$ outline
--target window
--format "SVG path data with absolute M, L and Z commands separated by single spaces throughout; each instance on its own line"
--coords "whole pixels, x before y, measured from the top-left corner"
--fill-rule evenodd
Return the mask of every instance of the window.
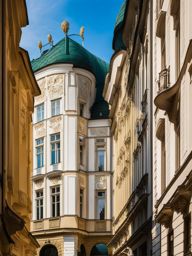
M 39 191 L 36 191 L 36 219 L 39 220 L 43 218 L 43 190 Z
M 174 252 L 173 254 L 174 250 L 174 237 L 173 230 L 174 229 L 170 228 L 167 238 L 168 253 L 168 256 L 174 256 Z
M 105 162 L 105 149 L 102 147 L 97 147 L 97 169 L 98 171 L 102 171 L 104 170 Z
M 184 217 L 184 255 L 191 255 L 189 254 L 191 251 L 191 217 L 190 213 L 188 214 Z
M 40 168 L 44 166 L 44 138 L 38 138 L 40 139 L 36 139 L 36 164 L 37 168 Z
M 180 166 L 180 113 L 179 102 L 178 104 L 177 117 L 175 125 L 175 152 L 176 166 L 176 170 L 178 170 Z
M 163 128 L 163 131 L 161 139 L 161 193 L 163 193 L 166 187 L 166 153 L 165 138 L 165 125 Z
M 51 216 L 54 217 L 60 216 L 60 187 L 58 186 L 54 186 L 56 187 L 52 187 L 51 190 L 51 202 L 52 212 Z
M 79 156 L 80 160 L 79 158 L 80 164 L 82 167 L 84 164 L 84 138 L 79 138 Z
M 85 104 L 81 102 L 79 106 L 80 110 L 80 116 L 83 117 L 84 116 L 84 112 Z
M 43 120 L 44 118 L 44 103 L 41 104 L 37 106 L 36 107 L 36 121 L 38 122 Z
M 60 162 L 60 134 L 58 133 L 56 134 L 52 134 L 51 137 L 51 164 L 56 164 Z
M 60 99 L 55 99 L 57 100 L 52 100 L 51 103 L 51 115 L 53 116 L 61 114 L 60 113 Z
M 165 51 L 165 37 L 162 37 L 161 40 L 161 64 L 162 70 L 166 68 L 166 64 Z
M 174 16 L 174 21 L 175 37 L 175 69 L 176 79 L 178 78 L 180 70 L 180 1 L 176 1 L 175 4 L 176 13 L 175 11 L 173 18 Z
M 80 216 L 82 219 L 83 215 L 83 209 L 84 197 L 84 193 L 83 189 L 80 189 Z
M 97 219 L 102 220 L 106 219 L 105 218 L 105 192 L 103 191 L 98 191 L 97 194 Z

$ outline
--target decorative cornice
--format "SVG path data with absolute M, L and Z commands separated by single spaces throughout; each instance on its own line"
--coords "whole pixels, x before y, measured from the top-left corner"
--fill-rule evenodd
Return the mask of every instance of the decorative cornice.
M 157 214 L 155 218 L 157 223 L 161 223 L 160 224 L 165 226 L 165 228 L 167 228 L 171 227 L 173 215 L 173 210 L 171 206 L 169 205 L 165 205 L 161 211 Z

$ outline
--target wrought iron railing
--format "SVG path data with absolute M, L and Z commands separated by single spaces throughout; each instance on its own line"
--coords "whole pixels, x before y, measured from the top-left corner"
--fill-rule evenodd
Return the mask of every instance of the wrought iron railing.
M 160 92 L 169 88 L 170 84 L 170 79 L 169 75 L 170 73 L 169 68 L 166 68 L 162 70 L 159 74 L 158 86 L 159 92 Z

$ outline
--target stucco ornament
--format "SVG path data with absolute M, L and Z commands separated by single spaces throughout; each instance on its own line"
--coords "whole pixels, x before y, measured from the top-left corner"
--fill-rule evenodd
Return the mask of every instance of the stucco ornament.
M 104 176 L 96 176 L 95 179 L 95 185 L 96 189 L 106 189 L 107 185 L 106 187 L 107 184 L 106 183 L 106 177 Z
M 79 83 L 78 90 L 78 94 L 79 98 L 84 99 L 82 100 L 88 101 L 86 100 L 90 97 L 89 93 L 90 95 L 90 83 L 91 83 L 89 79 L 83 76 L 78 76 L 78 83 L 79 81 L 78 85 Z
M 45 125 L 42 121 L 41 123 L 39 123 L 34 126 L 35 132 L 35 137 L 38 137 L 36 138 L 41 137 L 42 137 L 46 135 L 46 132 Z
M 54 132 L 56 132 L 60 131 L 61 127 L 61 118 L 62 120 L 61 116 L 58 116 L 51 118 L 49 122 L 49 128 L 53 129 Z
M 108 134 L 108 129 L 106 128 L 100 127 L 102 128 L 91 128 L 90 131 L 91 135 L 94 136 L 99 136 L 97 137 L 102 136 L 107 136 Z
M 60 181 L 60 177 L 58 176 L 59 177 L 50 178 L 50 182 L 54 185 L 58 185 L 59 181 Z

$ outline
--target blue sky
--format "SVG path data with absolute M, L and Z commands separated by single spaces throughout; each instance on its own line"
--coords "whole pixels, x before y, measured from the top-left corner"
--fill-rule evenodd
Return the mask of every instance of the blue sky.
M 85 26 L 85 48 L 107 61 L 109 61 L 112 54 L 112 45 L 113 31 L 116 18 L 117 15 L 123 0 L 26 0 L 27 4 L 29 21 L 29 25 L 22 29 L 22 37 L 20 45 L 28 51 L 31 59 L 39 57 L 40 54 L 37 45 L 39 40 L 42 40 L 43 44 L 47 43 L 47 35 L 51 33 L 55 44 L 64 37 L 64 35 L 60 27 L 61 22 L 64 20 L 68 20 L 70 24 L 70 33 L 78 33 L 81 26 Z M 74 38 L 76 40 L 80 39 Z

